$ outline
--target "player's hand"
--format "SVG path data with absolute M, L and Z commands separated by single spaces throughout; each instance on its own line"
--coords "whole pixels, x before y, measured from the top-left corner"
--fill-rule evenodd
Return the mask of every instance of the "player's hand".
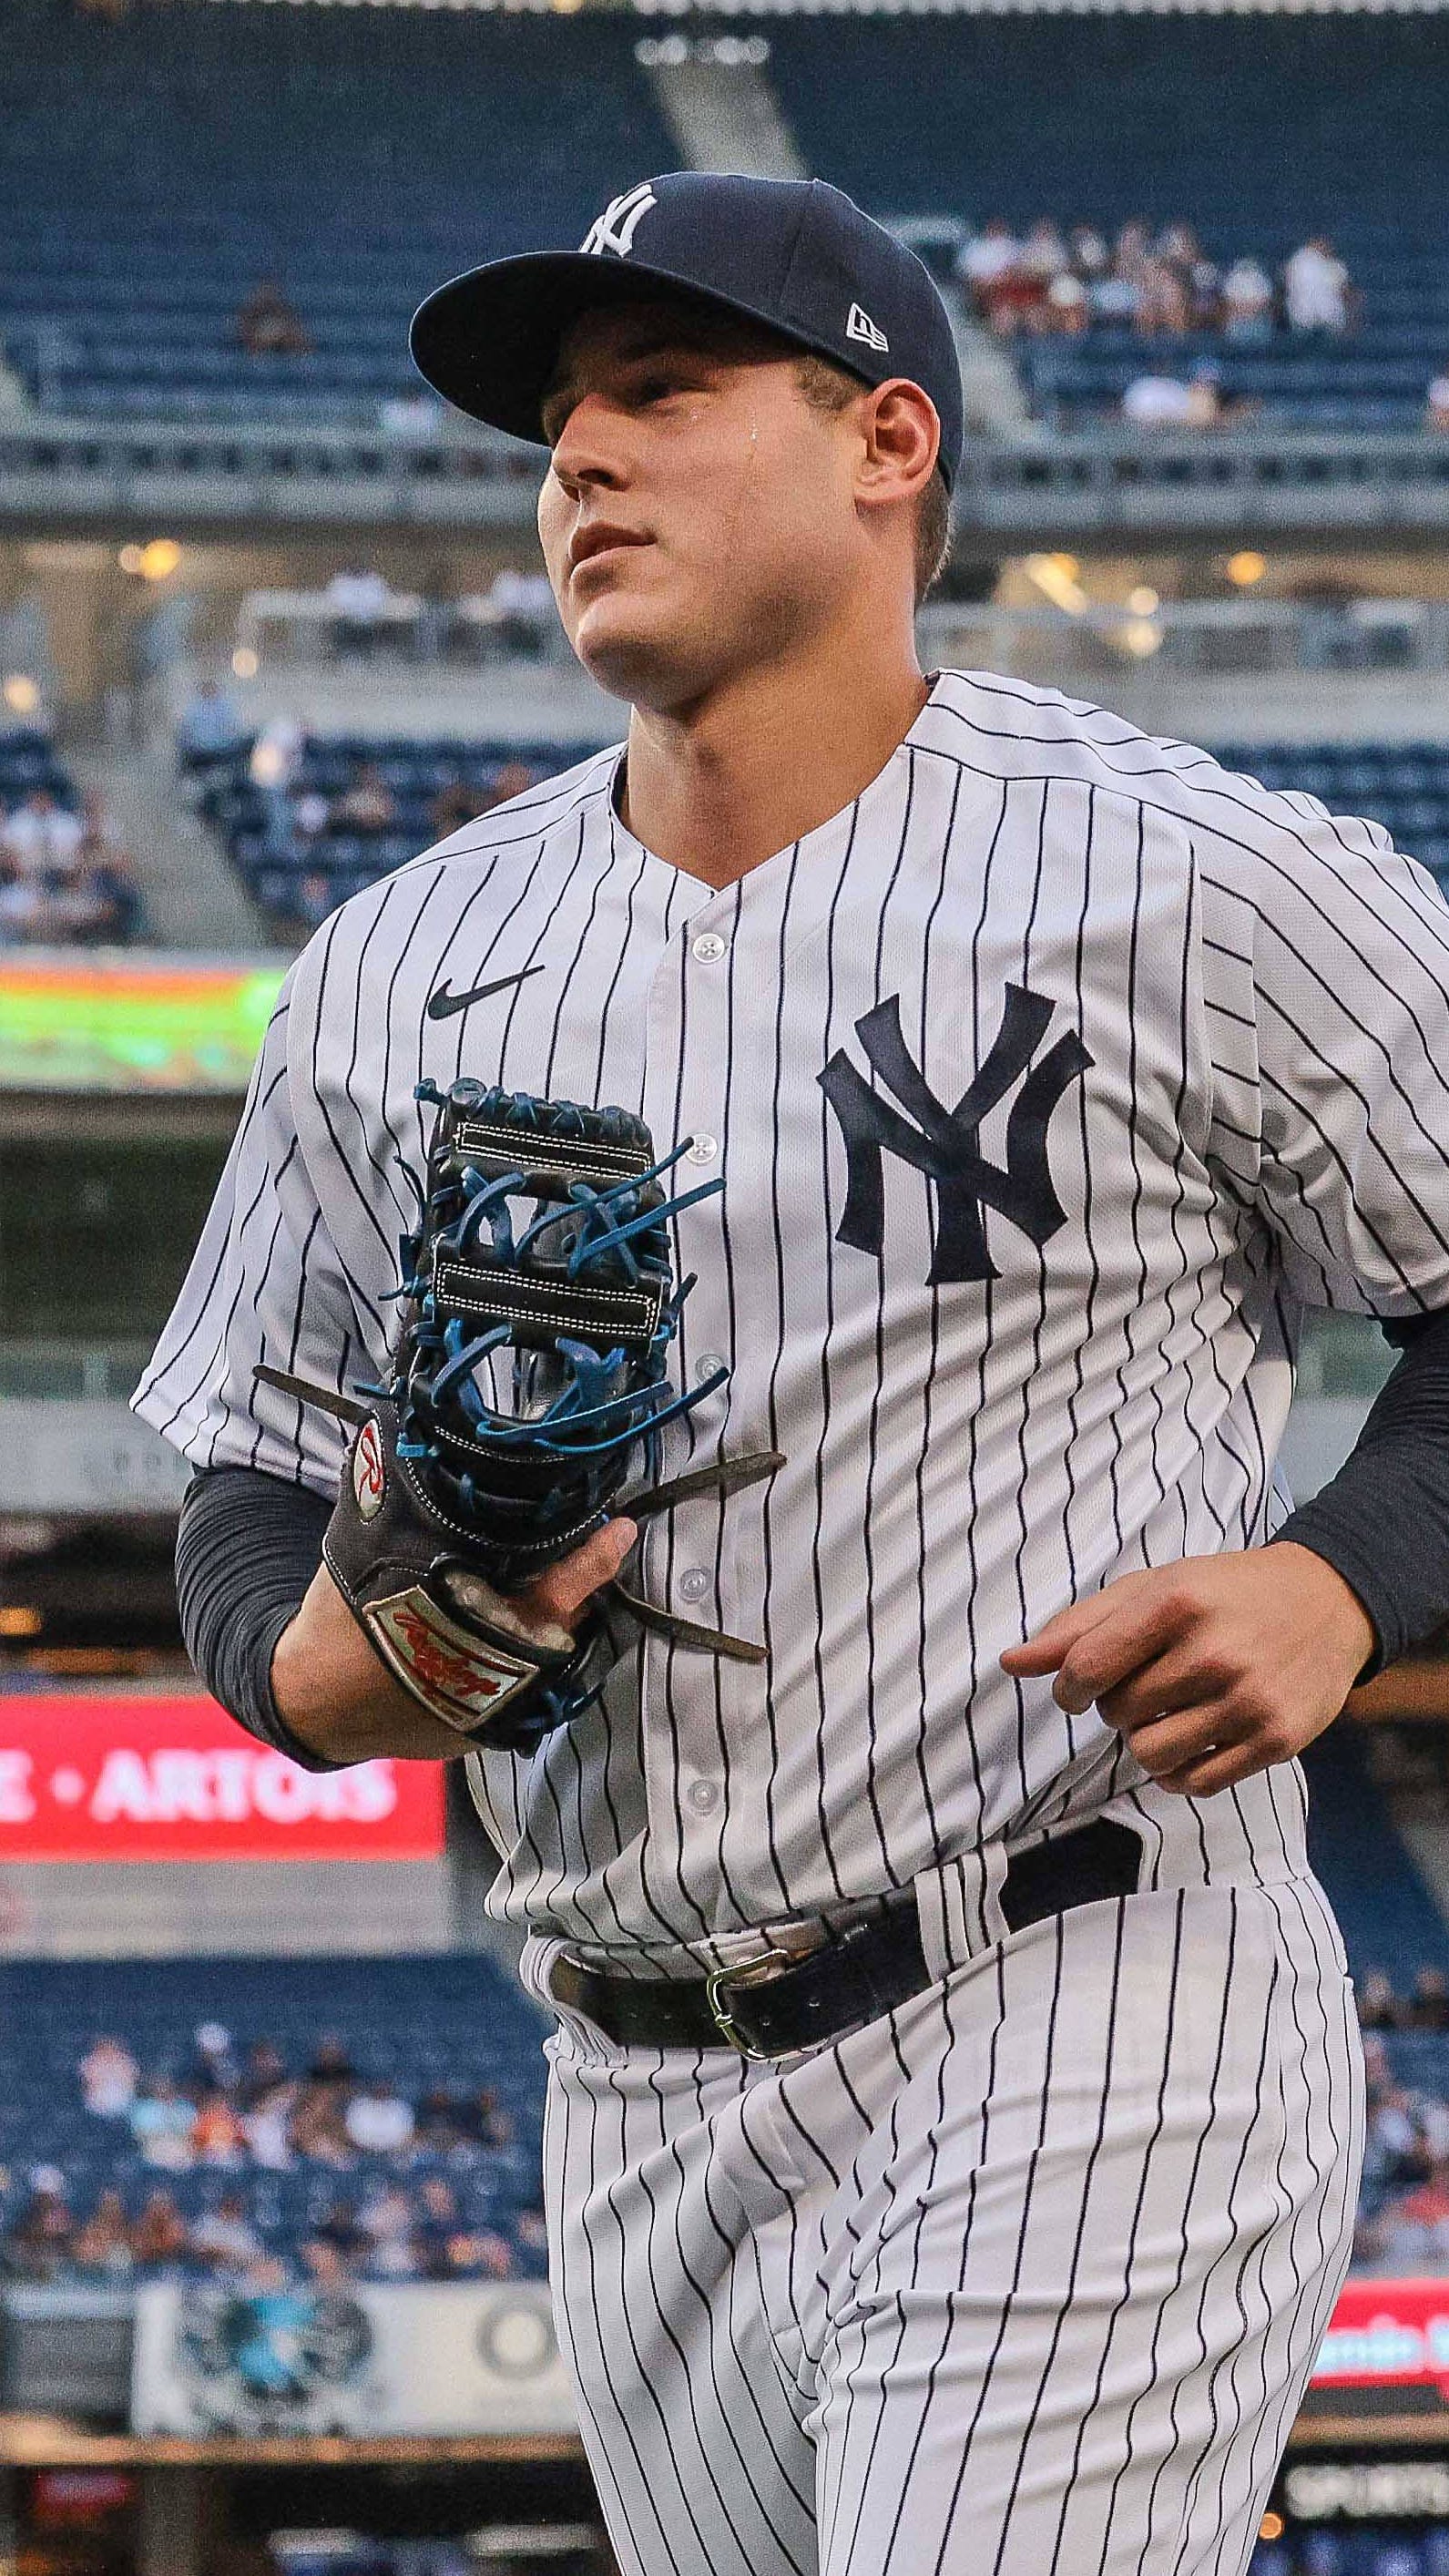
M 1031 1640 L 1002 1654 L 1002 1667 L 1016 1679 L 1055 1673 L 1053 1697 L 1071 1715 L 1095 1706 L 1106 1723 L 1120 1732 L 1144 1770 L 1174 1792 L 1210 1795 L 1299 1752 L 1338 1715 L 1376 1640 L 1372 1624 L 1350 1586 L 1314 1552 L 1288 1541 L 1243 1552 L 1196 1558 L 1125 1576 L 1053 1617 Z
M 310 1749 L 333 1761 L 352 1763 L 378 1758 L 459 1759 L 470 1749 L 458 1734 L 431 1716 L 396 1683 L 373 1648 L 323 1564 L 274 1651 L 271 1675 L 274 1700 L 286 1725 Z M 638 1536 L 634 1523 L 618 1518 L 538 1578 L 512 1604 L 529 1624 L 558 1622 L 571 1629 L 591 1597 L 617 1573 Z

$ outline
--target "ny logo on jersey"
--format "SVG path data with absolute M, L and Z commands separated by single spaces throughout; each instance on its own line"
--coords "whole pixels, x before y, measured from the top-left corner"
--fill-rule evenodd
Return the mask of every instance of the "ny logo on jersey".
M 591 225 L 580 247 L 582 253 L 593 255 L 608 253 L 627 258 L 632 252 L 635 233 L 643 216 L 656 206 L 657 200 L 648 181 L 642 181 L 628 191 L 615 197 Z
M 899 996 L 890 997 L 856 1022 L 856 1032 L 872 1069 L 909 1115 L 903 1116 L 869 1084 L 841 1048 L 817 1077 L 839 1121 L 847 1153 L 847 1197 L 835 1240 L 881 1258 L 884 1251 L 884 1152 L 927 1174 L 936 1187 L 936 1225 L 928 1285 L 984 1280 L 998 1276 L 986 1239 L 985 1211 L 989 1206 L 1041 1248 L 1067 1220 L 1048 1168 L 1048 1133 L 1051 1117 L 1068 1086 L 1094 1062 L 1075 1032 L 1061 1036 L 1030 1073 L 1028 1065 L 1053 1016 L 1055 1003 L 1008 982 L 1001 1026 L 985 1060 L 954 1110 L 937 1100 L 908 1050 L 901 1026 Z M 1005 1170 L 982 1157 L 979 1127 L 1019 1082 L 1007 1116 Z

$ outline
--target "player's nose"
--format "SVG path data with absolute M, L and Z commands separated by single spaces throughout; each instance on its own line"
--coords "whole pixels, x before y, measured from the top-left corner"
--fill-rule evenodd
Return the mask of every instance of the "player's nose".
M 624 415 L 601 392 L 586 392 L 572 406 L 553 448 L 552 467 L 555 476 L 573 498 L 592 488 L 620 489 L 627 478 Z

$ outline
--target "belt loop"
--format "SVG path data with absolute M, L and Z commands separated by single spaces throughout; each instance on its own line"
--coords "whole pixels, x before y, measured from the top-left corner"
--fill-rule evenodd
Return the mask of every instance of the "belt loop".
M 923 1950 L 933 1978 L 939 1980 L 1009 1937 L 1000 1902 L 1000 1892 L 1006 1873 L 1008 1856 L 1004 1842 L 997 1840 L 920 1874 L 914 1883 Z

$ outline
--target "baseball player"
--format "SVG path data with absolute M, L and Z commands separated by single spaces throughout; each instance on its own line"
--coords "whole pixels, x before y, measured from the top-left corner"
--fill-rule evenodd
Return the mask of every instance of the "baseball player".
M 1299 1752 L 1368 1675 L 1449 1611 L 1449 923 L 1429 879 L 1382 836 L 1046 690 L 916 663 L 912 612 L 939 565 L 962 435 L 949 319 L 917 260 L 830 187 L 671 173 L 616 197 L 575 253 L 505 259 L 444 285 L 413 325 L 422 372 L 461 409 L 549 447 L 538 529 L 565 631 L 583 666 L 631 707 L 627 740 L 470 824 L 333 915 L 289 973 L 213 1214 L 137 1404 L 194 1465 L 177 1562 L 184 1628 L 202 1672 L 243 1724 L 313 1764 L 458 1754 L 461 1739 L 388 1674 L 318 1557 L 345 1449 L 338 1423 L 254 1374 L 259 1364 L 344 1391 L 379 1372 L 425 1138 L 414 1086 L 468 1076 L 542 1098 L 622 1105 L 707 1191 L 678 1215 L 678 1390 L 714 1389 L 669 1427 L 671 1473 L 739 1449 L 783 1457 L 768 1480 L 602 1529 L 519 1597 L 527 1619 L 569 1626 L 630 1556 L 641 1593 L 768 1648 L 763 1664 L 685 1652 L 663 1626 L 621 1626 L 601 1694 L 528 1753 L 473 1746 L 469 1784 L 502 1860 L 490 1907 L 527 1931 L 524 1978 L 554 2013 L 546 2158 L 558 2325 L 614 2547 L 628 2576 L 1238 2576 L 1346 2263 L 1360 2151 L 1360 2061 L 1341 1940 L 1306 1860 Z M 1354 1459 L 1296 1516 L 1273 1475 L 1305 1306 L 1383 1317 L 1405 1352 Z

